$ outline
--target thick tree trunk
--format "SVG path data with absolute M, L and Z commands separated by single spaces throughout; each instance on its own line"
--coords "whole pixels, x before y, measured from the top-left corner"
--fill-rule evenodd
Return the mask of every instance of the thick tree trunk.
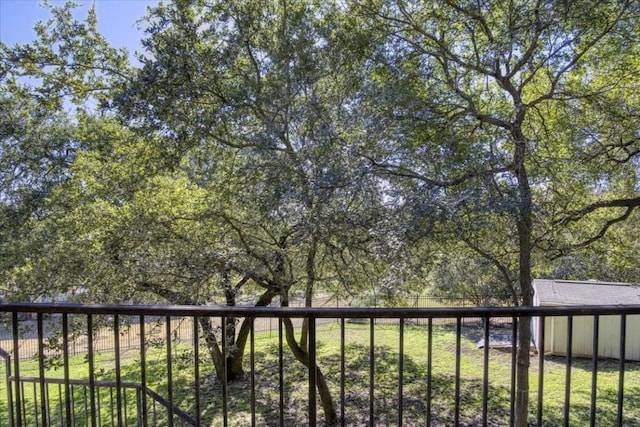
M 318 392 L 325 416 L 325 422 L 329 425 L 334 425 L 337 421 L 337 414 L 330 390 L 321 370 L 316 363 L 315 369 L 316 383 Z M 285 327 L 285 334 L 286 340 L 295 358 L 307 368 L 309 368 L 309 358 L 308 351 L 300 347 L 296 341 L 293 327 L 291 319 L 286 318 L 282 320 Z
M 206 317 L 198 317 L 198 321 L 202 330 L 205 341 L 216 372 L 216 376 L 218 380 L 224 380 L 224 358 L 215 334 L 212 323 L 210 318 Z
M 317 363 L 315 367 L 316 385 L 325 416 L 325 423 L 328 425 L 333 425 L 337 423 L 337 414 L 331 393 L 325 378 Z M 295 358 L 308 369 L 309 367 L 309 356 L 307 346 L 301 347 L 296 340 L 293 325 L 290 318 L 282 318 L 285 329 L 285 335 L 287 343 Z M 288 292 L 290 287 L 289 285 L 281 285 L 280 289 L 281 307 L 287 307 L 289 304 Z M 303 325 L 305 344 L 307 340 L 308 323 Z
M 236 339 L 236 350 L 232 357 L 231 366 L 231 371 L 234 376 L 241 377 L 244 375 L 243 364 L 243 360 L 247 342 L 251 328 L 251 318 L 245 318 L 242 323 Z M 255 306 L 258 307 L 264 307 L 269 305 L 274 297 L 278 295 L 279 291 L 278 289 L 268 288 L 260 297 Z
M 524 427 L 528 426 L 529 381 L 529 376 L 530 354 L 529 356 L 531 335 L 530 326 L 531 319 L 527 317 L 519 319 L 518 330 L 518 345 L 516 359 L 516 382 L 515 425 L 519 427 Z
M 528 427 L 529 391 L 530 346 L 531 340 L 531 317 L 523 317 L 519 319 L 518 328 L 518 343 L 516 359 L 516 378 L 515 427 Z M 531 275 L 529 271 L 529 278 L 527 282 L 521 283 L 522 297 L 522 306 L 532 306 L 533 295 L 531 281 Z
M 224 335 L 226 342 L 226 349 L 233 349 L 236 342 L 236 317 L 227 317 L 225 321 L 225 328 Z M 229 271 L 225 271 L 223 274 L 223 283 L 227 308 L 236 306 L 236 296 L 237 290 L 231 284 Z M 227 380 L 230 381 L 235 379 L 241 375 L 236 374 L 233 369 L 233 364 L 234 354 L 238 352 L 234 350 L 227 350 L 226 358 L 227 366 Z
M 305 307 L 312 307 L 313 291 L 316 279 L 315 260 L 317 252 L 318 240 L 317 236 L 313 235 L 311 242 L 310 249 L 307 255 L 306 266 L 307 280 L 305 290 Z M 300 346 L 303 348 L 307 348 L 308 334 L 308 319 L 303 319 L 303 325 L 301 335 Z
M 235 319 L 234 321 L 233 328 L 229 328 L 228 318 L 227 321 L 227 335 L 230 329 L 234 332 L 233 342 L 228 340 L 227 344 L 231 343 L 235 343 L 235 350 L 227 356 L 227 366 L 226 379 L 229 381 L 244 377 L 243 361 L 246 345 L 250 331 L 250 318 L 243 319 L 243 321 L 236 338 L 235 335 Z M 224 380 L 224 360 L 220 344 L 215 335 L 214 326 L 210 318 L 204 317 L 199 317 L 198 319 L 209 354 L 214 364 L 217 380 Z M 263 293 L 256 304 L 256 306 L 265 306 L 269 305 L 273 298 L 279 293 L 276 289 L 270 288 Z
M 515 142 L 514 162 L 515 172 L 517 177 L 520 205 L 518 210 L 517 225 L 519 244 L 519 282 L 523 306 L 531 306 L 533 301 L 531 262 L 532 215 L 532 194 L 525 163 L 527 152 L 527 145 L 526 140 L 519 125 L 524 119 L 524 109 L 520 109 L 517 115 L 516 123 L 512 129 Z M 530 342 L 531 338 L 530 318 L 521 318 L 518 327 L 518 341 L 516 371 L 516 394 L 515 427 L 524 427 L 528 426 L 529 390 Z

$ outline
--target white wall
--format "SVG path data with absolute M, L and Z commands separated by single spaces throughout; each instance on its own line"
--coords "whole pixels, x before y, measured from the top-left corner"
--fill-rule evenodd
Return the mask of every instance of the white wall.
M 599 321 L 598 350 L 598 356 L 602 358 L 613 358 L 618 359 L 620 355 L 620 316 L 600 316 Z M 573 357 L 591 357 L 593 353 L 593 335 L 594 321 L 593 316 L 574 316 L 573 320 L 572 343 L 571 349 Z M 550 316 L 545 318 L 545 337 L 544 350 L 545 354 L 566 355 L 567 349 L 567 328 L 568 320 L 567 316 L 555 317 Z M 625 360 L 640 361 L 640 315 L 626 315 Z M 536 346 L 540 352 L 540 319 L 538 318 L 533 322 L 534 334 Z

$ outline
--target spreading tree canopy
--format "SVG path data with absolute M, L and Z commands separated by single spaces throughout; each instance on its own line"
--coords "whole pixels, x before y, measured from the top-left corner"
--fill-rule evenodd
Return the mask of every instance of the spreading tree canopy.
M 499 296 L 514 305 L 532 305 L 532 275 L 592 276 L 637 280 L 637 245 L 633 238 L 640 202 L 640 36 L 637 1 L 586 1 L 575 4 L 529 0 L 507 2 L 378 0 L 361 2 L 180 0 L 149 9 L 138 65 L 131 66 L 127 52 L 113 49 L 96 30 L 96 15 L 91 11 L 83 22 L 73 18 L 73 5 L 50 8 L 52 20 L 37 27 L 38 38 L 30 45 L 0 46 L 0 242 L 2 290 L 22 299 L 82 289 L 84 297 L 104 302 L 160 300 L 185 304 L 236 303 L 237 294 L 251 287 L 257 305 L 288 304 L 292 291 L 301 291 L 310 305 L 318 288 L 346 296 L 369 288 L 391 294 L 437 279 L 439 292 L 451 295 L 454 280 L 482 301 Z M 224 338 L 238 343 L 234 354 L 223 355 L 210 323 L 201 324 L 219 377 L 227 356 L 232 375 L 241 375 L 247 324 Z M 526 426 L 530 329 L 525 318 L 519 329 L 517 425 Z M 308 363 L 306 333 L 296 338 L 290 322 L 286 322 L 288 344 L 299 362 Z M 337 418 L 328 388 L 318 367 L 320 393 L 328 421 Z

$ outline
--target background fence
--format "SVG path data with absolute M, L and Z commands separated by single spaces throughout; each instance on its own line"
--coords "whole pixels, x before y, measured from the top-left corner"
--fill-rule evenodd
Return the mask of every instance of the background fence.
M 18 353 L 21 360 L 35 359 L 38 355 L 37 324 L 33 313 L 21 313 L 20 339 L 18 343 Z M 439 298 L 423 295 L 413 295 L 405 299 L 405 303 L 396 305 L 408 308 L 469 308 L 477 306 L 469 300 L 452 298 Z M 115 348 L 113 332 L 114 322 L 113 316 L 96 316 L 94 323 L 93 347 L 95 352 L 112 352 Z M 140 348 L 140 332 L 139 317 L 120 316 L 119 321 L 119 349 L 123 351 Z M 62 347 L 62 333 L 59 315 L 45 315 L 43 336 L 45 340 L 45 355 L 50 356 L 59 355 Z M 71 355 L 86 354 L 88 341 L 85 316 L 69 316 L 70 331 L 69 342 Z M 167 338 L 166 318 L 149 316 L 145 318 L 145 341 L 148 346 L 164 343 Z M 314 307 L 380 307 L 389 305 L 373 298 L 367 300 L 365 306 L 361 300 L 348 300 L 326 297 L 322 297 L 314 300 Z M 194 334 L 194 326 L 193 319 L 171 317 L 171 338 L 174 342 L 191 342 Z M 12 330 L 7 326 L 11 319 L 5 318 L 0 327 L 0 347 L 14 355 L 14 342 L 12 338 Z M 276 333 L 279 326 L 278 318 L 256 318 L 254 325 L 256 332 Z M 467 326 L 472 325 L 482 326 L 482 318 L 462 318 L 462 324 Z M 456 318 L 433 319 L 433 325 L 455 325 Z M 511 325 L 512 318 L 491 318 L 492 325 Z M 303 298 L 291 298 L 289 307 L 303 307 L 305 302 Z M 407 321 L 420 325 L 426 324 L 426 318 L 418 318 Z M 397 323 L 397 319 L 379 319 L 378 323 Z M 318 325 L 332 322 L 336 319 L 318 319 Z M 355 323 L 367 323 L 368 319 L 349 319 Z M 303 324 L 300 318 L 294 321 L 294 327 L 299 327 Z M 244 318 L 237 318 L 238 326 Z

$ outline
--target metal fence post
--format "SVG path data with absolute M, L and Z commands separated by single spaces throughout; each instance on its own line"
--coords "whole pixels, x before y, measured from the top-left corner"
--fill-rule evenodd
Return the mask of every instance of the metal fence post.
M 316 409 L 316 334 L 315 316 L 309 316 L 308 319 L 309 337 L 308 341 L 309 349 L 308 353 L 309 373 L 309 427 L 315 427 L 317 418 Z
M 6 383 L 7 397 L 7 407 L 8 423 L 8 427 L 14 427 L 14 413 L 12 393 L 12 388 L 11 365 L 11 357 L 9 353 L 2 349 L 0 349 L 0 357 L 4 358 L 5 362 Z

